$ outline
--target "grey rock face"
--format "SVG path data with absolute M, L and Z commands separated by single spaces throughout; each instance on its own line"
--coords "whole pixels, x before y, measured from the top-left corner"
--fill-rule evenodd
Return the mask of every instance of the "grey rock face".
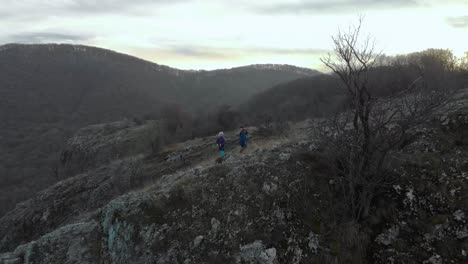
M 399 228 L 398 226 L 394 226 L 390 228 L 383 233 L 377 236 L 376 241 L 377 242 L 387 246 L 393 243 L 397 237 L 399 233 Z
M 258 240 L 250 244 L 244 245 L 240 247 L 240 260 L 245 263 L 260 264 L 272 264 L 277 263 L 276 249 L 274 248 L 265 249 L 265 247 L 262 242 Z
M 0 263 L 70 263 L 68 264 L 77 263 L 96 263 L 100 261 L 100 238 L 99 225 L 95 222 L 81 222 L 60 228 L 55 231 L 44 236 L 37 240 L 18 247 L 14 252 L 8 254 L 0 255 Z
M 2 234 L 0 241 L 0 251 L 10 250 L 21 243 L 27 242 L 49 232 L 62 225 L 70 222 L 77 218 L 81 218 L 85 215 L 103 206 L 113 198 L 132 189 L 132 181 L 135 177 L 133 167 L 139 162 L 141 158 L 136 157 L 125 160 L 117 161 L 95 170 L 66 179 L 39 193 L 37 197 L 20 204 L 13 210 L 0 219 L 0 234 Z

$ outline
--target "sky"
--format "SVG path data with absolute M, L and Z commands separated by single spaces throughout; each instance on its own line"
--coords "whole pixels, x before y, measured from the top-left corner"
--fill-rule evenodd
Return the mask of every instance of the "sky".
M 458 57 L 468 50 L 468 0 L 236 0 L 0 0 L 0 44 L 13 43 L 70 43 L 101 47 L 136 56 L 160 64 L 182 69 L 205 69 L 228 68 L 244 65 L 266 63 L 289 64 L 323 70 L 320 58 L 326 55 L 332 48 L 331 36 L 357 22 L 360 15 L 364 17 L 363 32 L 374 38 L 376 49 L 388 55 L 402 54 L 432 48 L 450 48 Z

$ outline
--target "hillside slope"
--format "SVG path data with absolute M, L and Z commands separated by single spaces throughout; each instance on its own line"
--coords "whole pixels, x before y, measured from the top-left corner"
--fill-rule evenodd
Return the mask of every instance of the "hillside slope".
M 247 109 L 246 111 L 259 117 L 269 116 L 275 120 L 288 121 L 297 120 L 302 120 L 309 117 L 318 117 L 327 115 L 336 112 L 339 108 L 343 106 L 346 95 L 337 78 L 329 75 L 320 75 L 311 77 L 304 78 L 277 85 L 267 90 L 261 92 L 253 96 L 244 104 L 243 109 Z
M 0 161 L 0 216 L 18 202 L 28 198 L 37 191 L 42 189 L 57 181 L 56 162 L 65 142 L 76 130 L 84 126 L 115 121 L 125 118 L 158 118 L 162 107 L 167 104 L 176 103 L 189 110 L 209 111 L 222 104 L 236 105 L 246 100 L 253 94 L 285 81 L 317 74 L 315 71 L 284 65 L 254 65 L 230 69 L 211 71 L 184 71 L 160 65 L 108 50 L 86 46 L 49 44 L 45 45 L 27 45 L 12 44 L 0 46 Z
M 250 128 L 252 136 L 248 151 L 240 155 L 236 146 L 236 132 L 227 133 L 228 144 L 226 161 L 222 164 L 215 164 L 216 149 L 213 145 L 214 138 L 203 138 L 168 147 L 156 155 L 144 154 L 118 159 L 61 182 L 43 191 L 35 198 L 23 203 L 0 219 L 0 263 L 128 263 L 412 263 L 465 263 L 468 259 L 468 232 L 466 225 L 468 210 L 466 195 L 468 188 L 468 90 L 465 90 L 449 108 L 439 109 L 423 127 L 416 128 L 417 139 L 394 154 L 396 159 L 395 170 L 400 177 L 390 192 L 381 194 L 371 209 L 369 219 L 361 224 L 351 223 L 337 225 L 339 212 L 333 212 L 332 197 L 337 187 L 328 172 L 327 163 L 322 161 L 313 138 L 313 120 L 295 124 L 284 134 L 265 137 L 256 129 Z M 96 140 L 95 130 L 88 138 Z M 139 129 L 131 129 L 130 135 Z

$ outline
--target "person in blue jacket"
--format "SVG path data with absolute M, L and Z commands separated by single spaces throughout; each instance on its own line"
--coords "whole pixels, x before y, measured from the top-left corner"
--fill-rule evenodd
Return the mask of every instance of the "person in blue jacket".
M 239 134 L 239 143 L 241 147 L 240 153 L 241 152 L 243 152 L 247 146 L 247 140 L 248 132 L 243 125 Z

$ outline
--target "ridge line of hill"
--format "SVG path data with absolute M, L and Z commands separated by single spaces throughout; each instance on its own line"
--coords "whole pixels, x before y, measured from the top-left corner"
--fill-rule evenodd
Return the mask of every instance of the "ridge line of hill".
M 303 67 L 298 66 L 290 64 L 285 64 L 267 63 L 263 64 L 257 63 L 238 66 L 233 67 L 229 68 L 223 68 L 207 70 L 205 69 L 181 69 L 167 65 L 162 64 L 152 61 L 133 55 L 127 53 L 101 47 L 88 45 L 78 44 L 52 43 L 35 44 L 15 43 L 8 43 L 0 45 L 0 52 L 1 52 L 10 48 L 19 47 L 53 47 L 71 47 L 75 48 L 75 51 L 83 51 L 87 49 L 94 49 L 104 53 L 111 53 L 125 56 L 132 59 L 149 64 L 165 68 L 169 70 L 188 73 L 195 72 L 201 73 L 208 72 L 206 73 L 212 72 L 228 70 L 233 70 L 249 68 L 262 69 L 274 69 L 279 67 L 290 68 L 295 68 L 312 73 L 320 73 L 319 71 L 314 69 Z

